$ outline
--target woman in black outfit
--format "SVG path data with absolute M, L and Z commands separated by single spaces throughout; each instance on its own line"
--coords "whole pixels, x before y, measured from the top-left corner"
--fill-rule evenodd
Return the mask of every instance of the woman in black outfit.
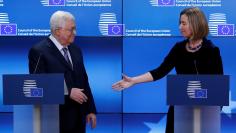
M 219 48 L 214 45 L 211 41 L 206 39 L 209 31 L 208 27 L 208 23 L 203 12 L 199 8 L 194 7 L 190 8 L 185 8 L 180 14 L 179 23 L 179 27 L 181 34 L 187 39 L 176 43 L 159 67 L 155 69 L 141 75 L 134 77 L 129 77 L 123 74 L 123 79 L 116 83 L 111 87 L 117 90 L 122 90 L 138 83 L 154 81 L 160 79 L 165 76 L 174 68 L 175 68 L 177 74 L 223 74 L 223 68 Z M 167 118 L 166 133 L 174 133 L 174 107 L 171 105 L 168 111 Z

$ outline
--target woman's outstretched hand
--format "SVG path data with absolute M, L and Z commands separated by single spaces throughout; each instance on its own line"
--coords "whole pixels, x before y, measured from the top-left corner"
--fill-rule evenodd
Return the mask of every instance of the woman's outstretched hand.
M 114 90 L 121 91 L 125 89 L 130 87 L 135 84 L 132 78 L 127 76 L 124 74 L 122 74 L 123 79 L 113 84 L 112 87 Z

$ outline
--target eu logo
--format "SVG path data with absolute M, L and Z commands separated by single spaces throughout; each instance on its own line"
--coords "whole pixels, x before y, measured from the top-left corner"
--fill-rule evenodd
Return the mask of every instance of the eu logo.
M 158 0 L 158 5 L 161 6 L 174 6 L 175 4 L 175 0 Z
M 1 34 L 1 35 L 6 36 L 13 36 L 17 35 L 17 25 L 15 24 L 0 24 Z
M 108 35 L 113 36 L 122 36 L 123 34 L 124 29 L 124 25 L 122 24 L 108 24 Z
M 207 98 L 207 89 L 196 89 L 195 92 L 195 98 Z
M 30 91 L 30 97 L 43 97 L 43 88 L 31 88 Z
M 49 0 L 49 5 L 56 6 L 64 6 L 65 4 L 65 0 Z
M 234 24 L 220 24 L 221 25 L 218 25 L 217 30 L 218 32 L 217 31 L 218 35 L 219 36 L 234 36 Z

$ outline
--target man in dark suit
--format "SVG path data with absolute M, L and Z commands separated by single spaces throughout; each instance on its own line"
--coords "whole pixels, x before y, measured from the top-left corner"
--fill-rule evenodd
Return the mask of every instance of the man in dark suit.
M 73 44 L 76 32 L 75 19 L 71 13 L 63 11 L 56 11 L 51 17 L 50 21 L 51 35 L 31 48 L 29 52 L 29 69 L 30 73 L 64 73 L 65 85 L 65 104 L 59 106 L 60 122 L 60 133 L 85 133 L 86 121 L 91 123 L 92 128 L 96 128 L 96 110 L 93 98 L 88 81 L 87 73 L 86 72 L 83 61 L 83 57 L 80 48 Z M 56 88 L 54 88 L 55 92 L 56 94 Z

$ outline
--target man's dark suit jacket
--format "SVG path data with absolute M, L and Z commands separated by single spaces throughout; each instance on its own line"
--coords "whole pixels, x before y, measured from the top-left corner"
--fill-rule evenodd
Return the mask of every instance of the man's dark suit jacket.
M 76 119 L 76 117 L 80 117 L 79 121 L 83 121 L 83 127 L 85 127 L 85 123 L 84 125 L 85 119 L 85 115 L 89 113 L 96 113 L 96 110 L 93 98 L 88 81 L 87 73 L 86 72 L 83 61 L 83 57 L 80 48 L 74 44 L 70 44 L 68 47 L 71 57 L 73 64 L 73 70 L 68 64 L 61 53 L 53 42 L 48 38 L 44 40 L 35 45 L 30 49 L 28 57 L 29 59 L 29 70 L 31 74 L 34 73 L 64 73 L 64 76 L 66 84 L 67 85 L 69 94 L 70 94 L 71 90 L 71 88 L 77 88 L 84 89 L 84 91 L 83 91 L 88 98 L 87 102 L 82 104 L 82 105 L 76 102 L 69 98 L 69 96 L 65 96 L 65 105 L 64 105 L 67 111 L 63 112 L 67 112 L 69 116 L 61 116 L 61 106 L 60 109 L 60 122 L 65 121 L 64 123 L 59 126 L 68 126 L 66 125 L 70 123 L 69 128 L 72 128 L 72 125 L 76 126 L 78 124 L 78 120 L 74 120 L 72 124 L 73 119 Z M 55 94 L 56 92 L 56 88 L 54 88 L 55 90 Z M 68 112 L 68 107 L 70 108 Z M 76 116 L 78 115 L 78 112 L 80 116 Z

